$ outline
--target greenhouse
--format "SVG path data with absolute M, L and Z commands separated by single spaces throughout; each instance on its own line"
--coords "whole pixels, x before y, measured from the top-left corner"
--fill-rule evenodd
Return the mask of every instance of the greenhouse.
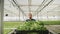
M 60 34 L 60 0 L 1 0 L 0 3 L 0 33 L 3 34 Z

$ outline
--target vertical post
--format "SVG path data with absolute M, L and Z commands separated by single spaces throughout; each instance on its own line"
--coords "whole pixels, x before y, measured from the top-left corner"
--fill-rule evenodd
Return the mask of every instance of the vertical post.
M 19 11 L 19 22 L 20 20 L 20 9 Z
M 31 0 L 28 0 L 28 3 L 29 13 L 31 13 L 31 7 L 30 9 L 31 4 Z
M 37 21 L 39 21 L 39 15 L 38 17 L 39 13 L 37 11 L 36 13 Z
M 3 27 L 3 12 L 4 0 L 0 0 L 0 34 L 3 34 L 3 30 L 2 25 Z

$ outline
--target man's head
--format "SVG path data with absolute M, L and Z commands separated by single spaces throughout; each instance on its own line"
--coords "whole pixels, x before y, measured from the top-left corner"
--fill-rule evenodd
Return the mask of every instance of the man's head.
M 32 14 L 30 12 L 28 16 L 29 16 L 29 19 L 32 19 Z

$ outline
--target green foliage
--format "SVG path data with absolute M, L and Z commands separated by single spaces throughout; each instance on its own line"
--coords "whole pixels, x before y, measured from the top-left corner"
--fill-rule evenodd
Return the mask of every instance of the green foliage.
M 22 25 L 21 25 L 16 29 L 21 30 L 46 30 L 46 28 L 45 28 L 43 23 L 41 22 L 31 21 L 27 21 L 29 22 L 26 22 Z
M 17 21 L 14 21 L 12 22 L 12 21 L 7 21 L 7 22 L 5 21 L 5 22 L 3 22 L 3 28 L 16 28 L 20 30 L 22 29 L 23 30 L 23 29 L 22 29 L 23 27 L 22 26 L 23 26 L 23 24 L 25 24 L 25 22 L 21 22 L 21 21 L 18 22 Z M 38 24 L 43 23 L 44 25 L 60 25 L 60 20 L 57 21 L 39 21 L 37 22 Z M 7 34 L 8 32 L 10 32 L 10 29 L 4 29 L 4 34 Z M 43 30 L 47 30 L 45 28 L 42 28 Z M 20 29 L 20 26 L 21 26 L 21 29 Z M 33 29 L 33 27 L 30 28 Z M 26 22 L 27 23 L 27 22 Z M 35 23 L 36 23 L 36 22 Z M 22 25 L 22 26 L 21 25 Z M 38 26 L 37 26 L 38 27 Z M 17 27 L 18 27 L 18 28 Z M 38 30 L 38 29 L 37 30 Z

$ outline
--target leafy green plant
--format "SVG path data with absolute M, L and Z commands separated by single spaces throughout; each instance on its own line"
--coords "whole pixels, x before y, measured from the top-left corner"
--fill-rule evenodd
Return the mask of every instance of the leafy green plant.
M 26 22 L 18 27 L 17 29 L 20 30 L 46 30 L 46 28 L 45 28 L 43 23 L 39 21 L 40 22 L 33 21 L 30 21 Z

